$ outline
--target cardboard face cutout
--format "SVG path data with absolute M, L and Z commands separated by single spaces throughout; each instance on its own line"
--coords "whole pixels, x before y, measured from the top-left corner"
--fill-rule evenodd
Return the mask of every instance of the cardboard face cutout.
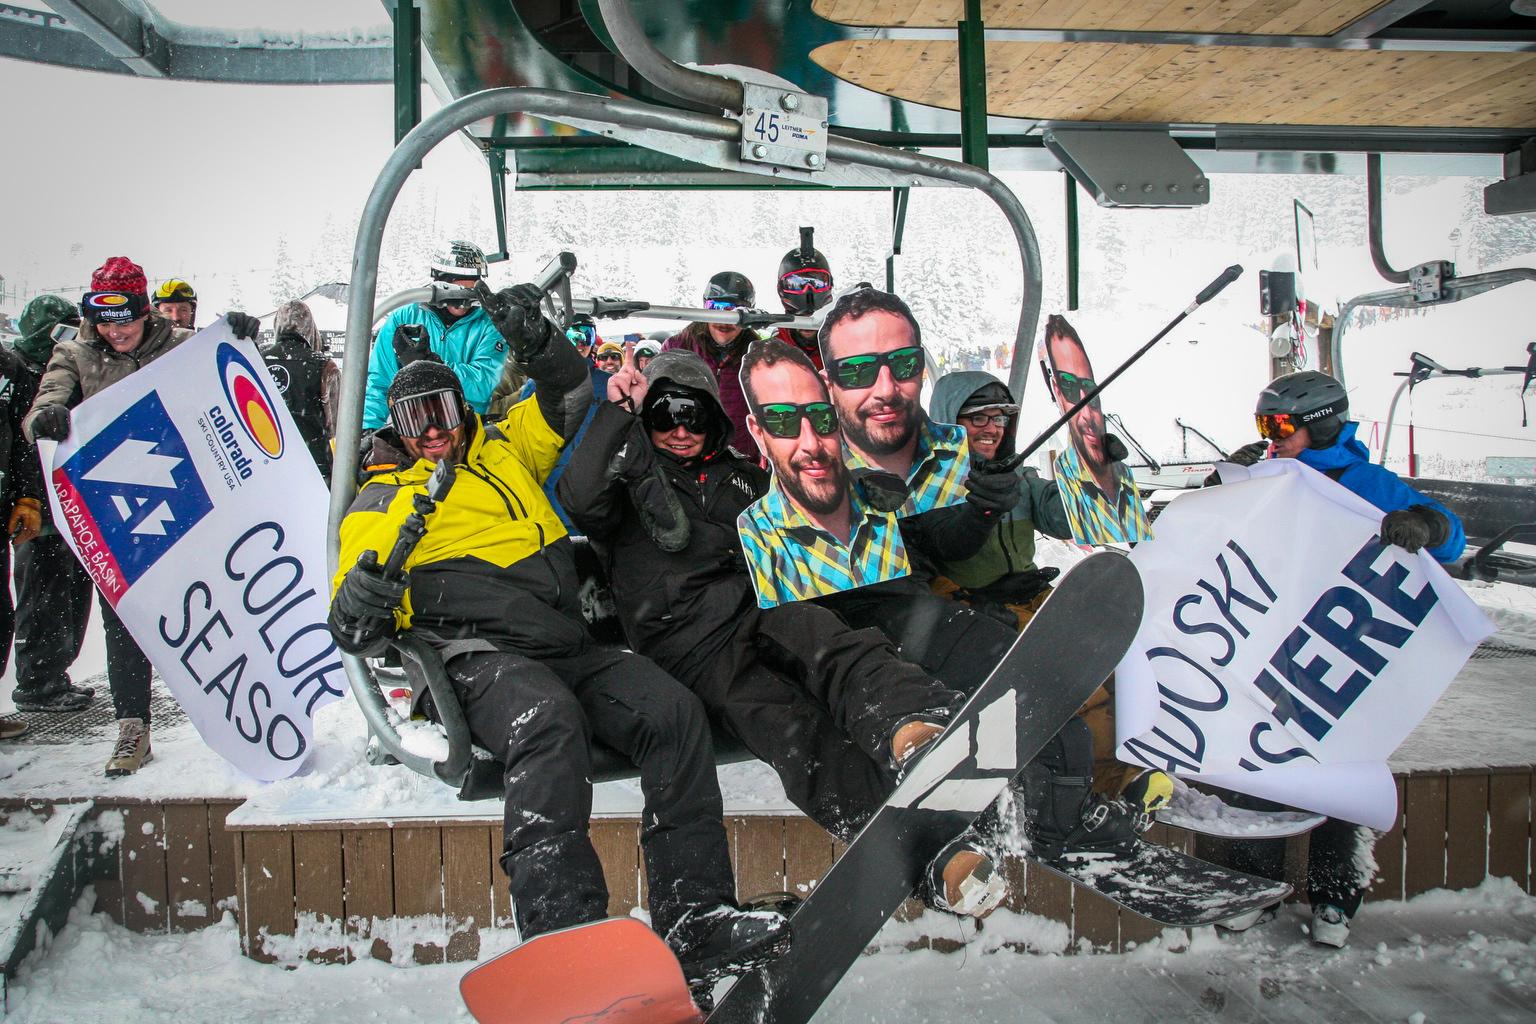
M 1075 541 L 1083 545 L 1099 545 L 1147 540 L 1153 535 L 1130 468 L 1112 457 L 1106 440 L 1105 415 L 1096 398 L 1068 420 L 1069 445 L 1057 456 L 1053 466 Z M 1061 414 L 1071 409 L 1097 382 L 1082 341 L 1063 316 L 1049 316 L 1039 353 L 1049 388 Z
M 862 289 L 846 294 L 833 309 L 820 336 L 825 378 L 844 433 L 846 462 L 854 470 L 881 470 L 905 480 L 909 495 L 896 514 L 901 518 L 963 502 L 970 468 L 964 429 L 956 425 L 935 423 L 923 409 L 921 399 L 926 359 L 905 304 L 896 296 L 873 289 Z
M 738 531 L 760 607 L 813 598 L 908 575 L 911 569 L 894 515 L 875 507 L 856 473 L 844 463 L 844 439 L 824 382 L 804 354 L 776 338 L 755 344 L 743 361 L 740 380 L 751 411 L 747 426 L 771 469 L 772 480 L 767 494 L 738 517 Z

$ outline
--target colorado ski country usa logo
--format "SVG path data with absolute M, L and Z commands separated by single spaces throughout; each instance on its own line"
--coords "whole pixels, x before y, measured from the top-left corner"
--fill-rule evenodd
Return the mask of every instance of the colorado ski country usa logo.
M 173 424 L 157 392 L 149 392 L 53 472 L 53 483 L 68 527 L 94 580 L 115 606 L 121 595 L 214 508 L 192 462 L 186 442 Z
M 284 449 L 282 428 L 272 400 L 253 367 L 235 347 L 227 343 L 221 343 L 217 352 L 217 368 L 229 406 L 228 411 L 243 429 L 244 433 L 256 449 L 273 459 L 280 457 Z M 215 407 L 209 416 L 222 433 L 222 425 L 213 414 L 225 412 Z M 231 452 L 238 465 L 245 453 Z M 244 479 L 250 474 L 248 468 L 239 475 Z

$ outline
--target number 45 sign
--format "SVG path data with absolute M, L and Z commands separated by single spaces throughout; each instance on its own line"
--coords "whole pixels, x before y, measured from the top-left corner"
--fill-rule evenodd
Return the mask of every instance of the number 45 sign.
M 827 124 L 827 102 L 825 98 L 806 94 L 791 89 L 743 83 L 744 99 L 742 114 L 741 158 L 745 161 L 769 164 L 802 171 L 820 171 L 826 167 Z

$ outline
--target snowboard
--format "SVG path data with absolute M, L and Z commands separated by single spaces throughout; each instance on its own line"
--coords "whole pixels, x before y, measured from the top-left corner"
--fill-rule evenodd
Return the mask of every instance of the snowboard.
M 1166 926 L 1191 927 L 1213 924 L 1281 901 L 1292 892 L 1289 885 L 1221 867 L 1160 845 L 1138 841 L 1130 853 L 1069 853 L 1049 860 L 1025 853 L 1029 862 L 1097 892 L 1120 906 Z
M 463 1002 L 479 1024 L 688 1024 L 697 1024 L 704 1019 L 692 1000 L 680 966 L 664 940 L 645 924 L 633 918 L 613 918 L 540 934 L 468 971 L 459 982 Z
M 1140 576 L 1129 560 L 1116 552 L 1101 552 L 1086 559 L 1068 571 L 1006 655 L 918 760 L 791 917 L 792 941 L 787 953 L 738 979 L 708 1018 L 710 1024 L 803 1024 L 810 1019 L 874 936 L 916 887 L 930 861 L 984 812 L 1103 682 L 1133 640 L 1143 611 Z
M 1243 808 L 1225 802 L 1217 795 L 1195 789 L 1175 777 L 1173 795 L 1168 804 L 1156 812 L 1156 819 L 1159 823 L 1217 837 L 1229 839 L 1249 839 L 1282 838 L 1311 830 L 1325 820 L 1324 815 L 1298 810 L 1258 810 Z

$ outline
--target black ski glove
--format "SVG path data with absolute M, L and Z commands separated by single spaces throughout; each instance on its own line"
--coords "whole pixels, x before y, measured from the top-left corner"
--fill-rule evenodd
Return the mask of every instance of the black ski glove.
M 906 482 L 899 476 L 888 471 L 865 468 L 857 468 L 850 471 L 854 484 L 859 487 L 865 501 L 881 513 L 895 513 L 905 505 L 910 495 Z
M 1105 433 L 1102 440 L 1106 461 L 1110 463 L 1119 463 L 1124 461 L 1129 453 L 1125 444 L 1115 435 L 1111 433 Z
M 426 327 L 421 324 L 401 324 L 396 327 L 392 339 L 392 347 L 400 369 L 415 361 L 424 360 L 440 362 L 443 361 L 431 351 Z
M 374 551 L 369 550 L 362 553 L 353 569 L 348 572 L 333 599 L 331 613 L 333 632 L 345 650 L 355 653 L 373 653 L 383 647 L 382 642 L 394 634 L 394 612 L 402 603 L 408 582 L 403 575 L 392 578 L 385 575 Z
M 1416 552 L 1425 547 L 1433 547 L 1444 542 L 1449 535 L 1449 525 L 1443 514 L 1428 505 L 1421 504 L 1388 513 L 1382 520 L 1380 536 L 1383 542 L 1402 547 L 1410 552 Z
M 531 284 L 523 283 L 491 294 L 487 289 L 482 295 L 482 304 L 491 320 L 508 344 L 511 355 L 518 363 L 525 364 L 545 348 L 553 334 L 552 326 L 540 309 L 544 294 Z
M 687 547 L 691 537 L 691 524 L 674 489 L 657 466 L 652 466 L 651 470 L 628 485 L 629 492 L 646 532 L 661 550 L 670 553 L 680 552 Z
M 1268 441 L 1260 440 L 1248 444 L 1232 452 L 1224 461 L 1241 466 L 1251 466 L 1263 461 L 1270 445 Z
M 985 464 L 974 464 L 966 481 L 966 501 L 981 512 L 984 518 L 991 520 L 1012 510 L 1019 503 L 1020 487 L 1020 473 L 1016 470 L 998 471 Z
M 45 438 L 58 441 L 66 439 L 70 433 L 71 423 L 70 409 L 61 404 L 47 404 L 42 406 L 33 414 L 31 426 L 34 439 Z
M 237 338 L 256 340 L 260 327 L 260 319 L 241 312 L 230 312 L 225 314 L 225 318 Z

